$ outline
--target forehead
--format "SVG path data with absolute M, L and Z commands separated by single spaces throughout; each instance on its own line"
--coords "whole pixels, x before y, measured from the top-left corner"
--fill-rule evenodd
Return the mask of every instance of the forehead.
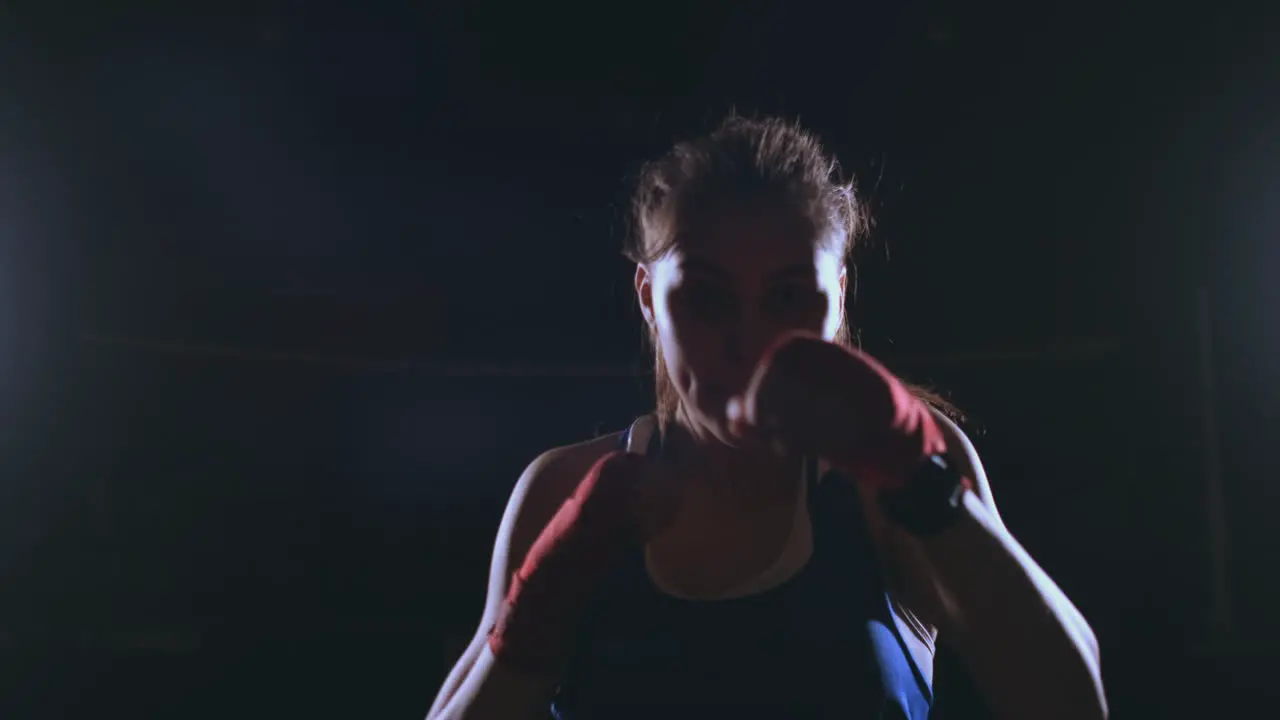
M 815 266 L 835 256 L 833 248 L 814 223 L 796 212 L 763 205 L 682 214 L 676 225 L 671 258 L 678 262 L 696 259 L 736 275 L 749 276 L 768 274 L 779 269 L 806 265 Z

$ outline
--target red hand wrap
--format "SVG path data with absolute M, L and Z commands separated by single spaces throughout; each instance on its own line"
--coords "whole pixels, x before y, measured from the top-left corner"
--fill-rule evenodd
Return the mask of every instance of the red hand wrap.
M 865 433 L 859 442 L 850 447 L 849 457 L 839 459 L 847 464 L 851 477 L 863 478 L 881 487 L 891 487 L 903 484 L 927 457 L 947 452 L 946 440 L 928 405 L 914 394 L 896 377 L 871 357 L 855 350 L 849 350 L 850 364 L 849 381 L 863 400 L 859 405 L 860 413 L 866 418 Z
M 624 551 L 640 541 L 632 508 L 633 496 L 644 468 L 643 456 L 616 451 L 598 460 L 531 547 L 521 567 L 513 576 L 503 612 L 489 636 L 489 645 L 497 660 L 507 667 L 531 674 L 542 674 L 554 669 L 565 658 L 574 630 L 598 584 Z
M 914 395 L 901 381 L 874 359 L 860 351 L 841 347 L 818 338 L 784 338 L 766 354 L 767 364 L 778 366 L 785 374 L 809 383 L 821 383 L 820 398 L 797 396 L 797 400 L 787 399 L 794 391 L 793 383 L 778 383 L 774 392 L 765 392 L 759 399 L 764 414 L 794 412 L 785 406 L 797 402 L 828 408 L 827 412 L 854 413 L 856 429 L 848 432 L 837 418 L 814 418 L 824 427 L 812 429 L 818 436 L 836 430 L 847 434 L 824 443 L 823 456 L 835 468 L 860 481 L 884 488 L 901 486 L 926 457 L 947 452 L 945 437 L 926 403 Z M 770 388 L 766 379 L 763 388 Z M 770 405 L 779 409 L 771 412 Z

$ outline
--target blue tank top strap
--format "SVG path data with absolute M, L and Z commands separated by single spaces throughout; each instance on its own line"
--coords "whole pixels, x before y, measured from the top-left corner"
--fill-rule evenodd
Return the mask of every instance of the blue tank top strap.
M 812 518 L 815 525 L 815 545 L 823 535 L 829 550 L 831 544 L 844 545 L 862 569 L 861 577 L 874 579 L 863 596 L 868 604 L 866 632 L 885 695 L 886 707 L 897 708 L 899 713 L 904 712 L 906 720 L 925 720 L 933 704 L 932 689 L 905 640 L 894 617 L 895 611 L 891 597 L 884 586 L 883 573 L 865 517 L 860 495 L 848 479 L 829 469 L 822 477 L 818 487 L 829 486 L 814 495 L 823 495 L 823 504 L 834 500 L 835 508 L 815 506 L 811 495 Z

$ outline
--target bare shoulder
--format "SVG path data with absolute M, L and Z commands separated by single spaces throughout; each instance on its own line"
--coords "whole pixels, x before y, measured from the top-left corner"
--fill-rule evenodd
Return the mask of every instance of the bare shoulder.
M 531 473 L 539 477 L 555 477 L 567 472 L 579 471 L 584 472 L 602 456 L 620 447 L 625 432 L 619 431 L 580 442 L 551 449 L 543 453 L 533 460 L 526 471 L 526 475 Z
M 517 480 L 509 497 L 495 540 L 490 570 L 485 618 L 497 612 L 506 594 L 510 577 L 519 567 L 529 549 L 563 503 L 572 493 L 585 474 L 599 458 L 619 447 L 623 433 L 619 432 L 546 451 L 532 461 Z
M 546 451 L 533 460 L 518 480 L 509 498 L 503 521 L 504 529 L 510 529 L 509 550 L 514 565 L 522 562 L 525 553 L 562 504 L 576 488 L 587 471 L 603 456 L 619 447 L 623 433 L 618 432 Z
M 935 409 L 934 414 L 950 448 L 954 448 L 953 455 L 959 465 L 959 469 L 971 481 L 974 492 L 1000 527 L 1004 527 L 993 497 L 990 482 L 981 459 L 972 441 L 956 423 Z

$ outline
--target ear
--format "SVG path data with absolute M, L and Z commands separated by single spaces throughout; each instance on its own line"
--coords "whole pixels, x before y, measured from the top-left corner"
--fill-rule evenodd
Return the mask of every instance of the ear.
M 654 314 L 652 284 L 652 275 L 644 264 L 637 264 L 634 280 L 634 287 L 639 305 L 646 324 L 652 329 L 654 325 Z

